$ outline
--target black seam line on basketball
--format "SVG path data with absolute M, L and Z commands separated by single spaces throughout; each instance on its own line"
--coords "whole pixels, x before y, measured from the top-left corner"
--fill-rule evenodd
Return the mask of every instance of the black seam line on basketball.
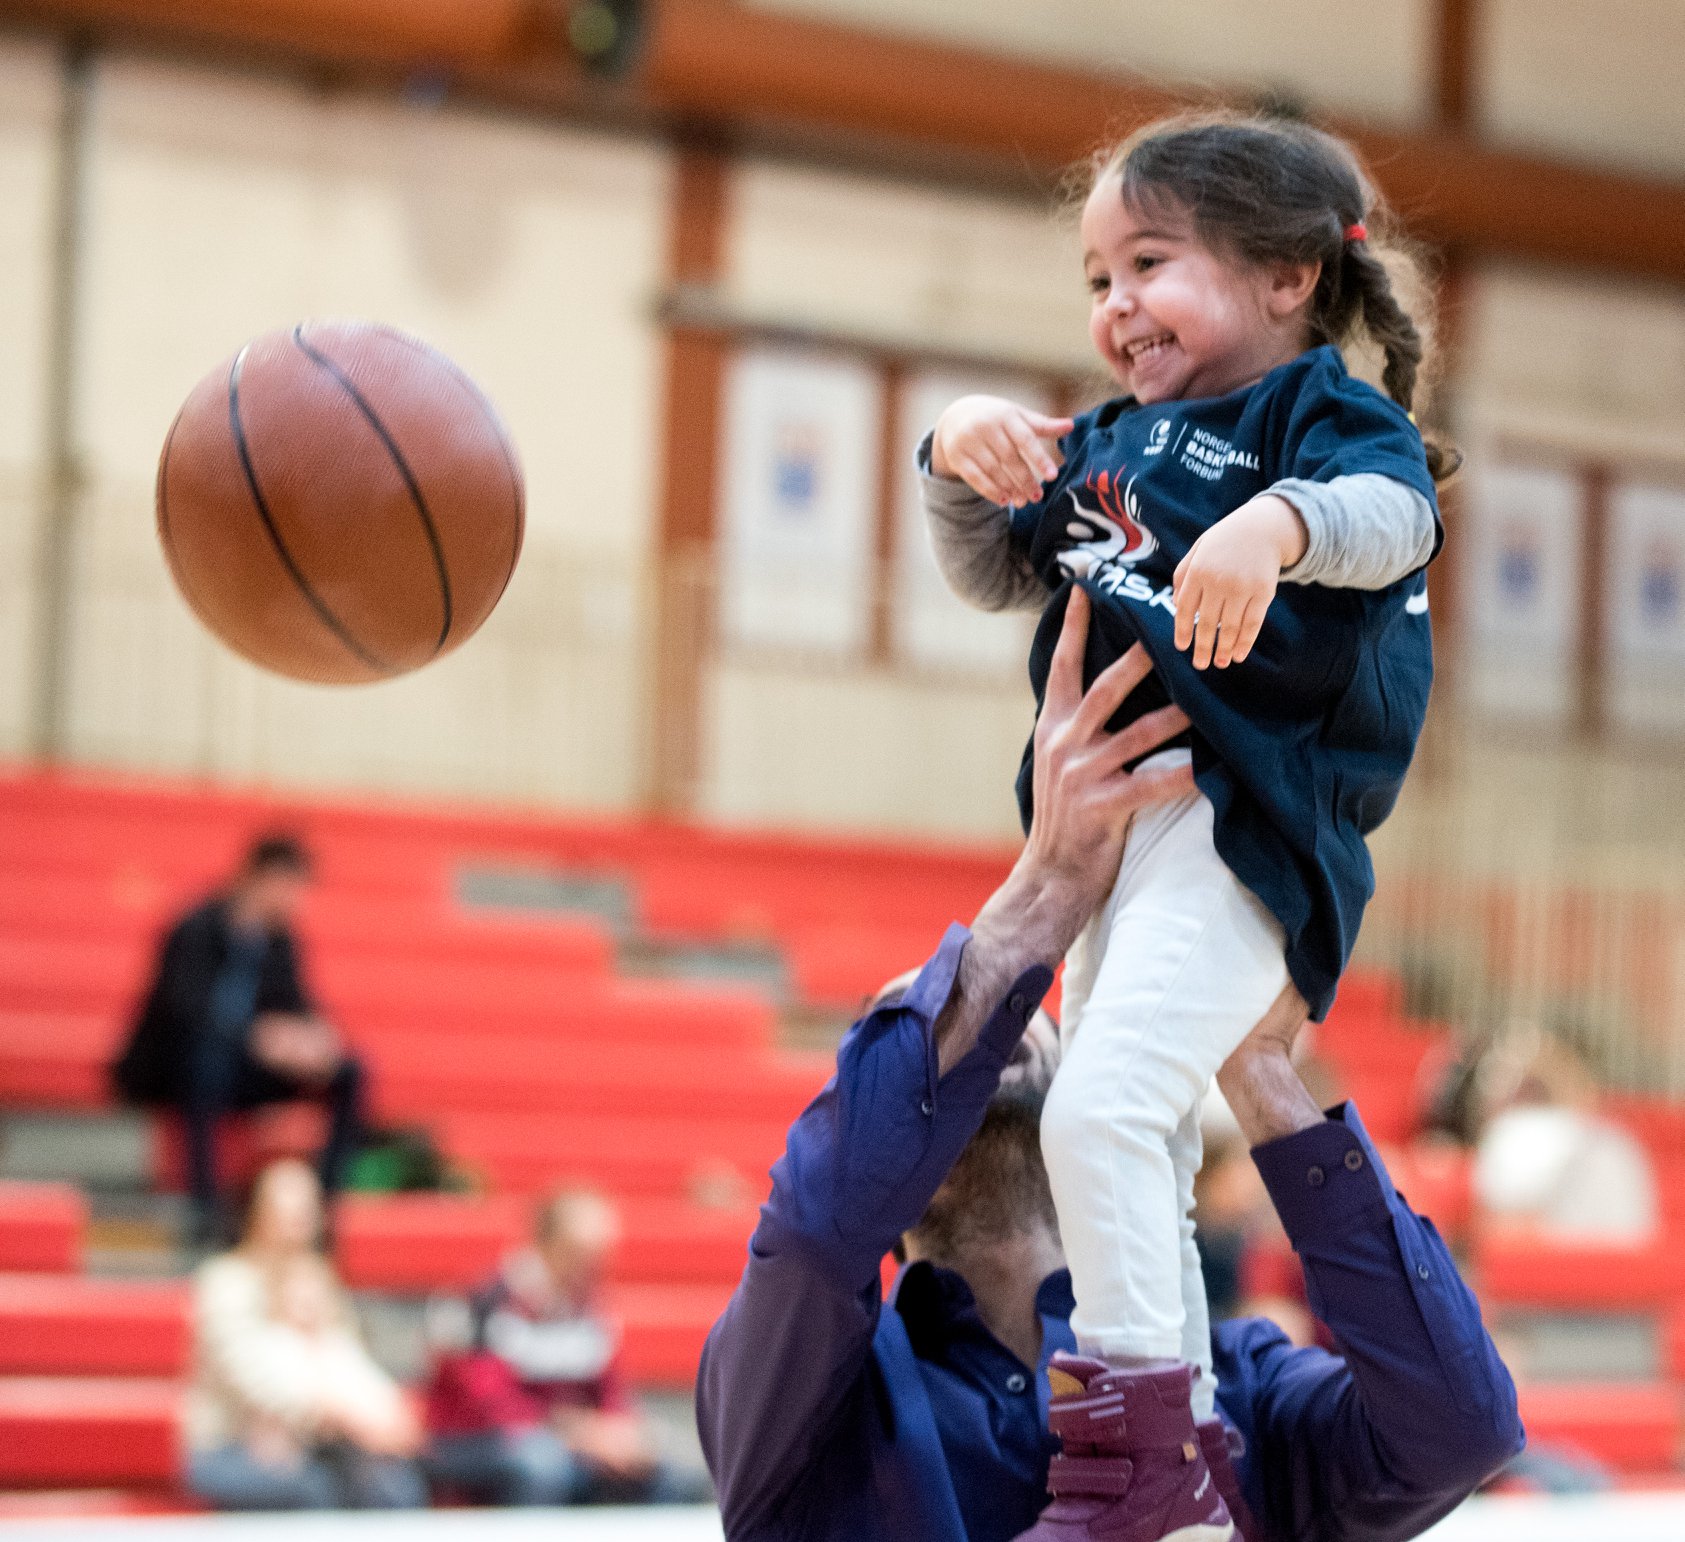
M 418 482 L 396 441 L 371 404 L 336 362 L 310 345 L 304 338 L 302 325 L 297 325 L 292 334 L 295 345 L 318 366 L 330 374 L 349 397 L 382 442 L 404 481 L 421 523 L 434 560 L 442 598 L 443 622 L 433 652 L 435 656 L 444 648 L 453 624 L 453 598 L 448 569 L 436 527 Z
M 363 645 L 314 589 L 298 565 L 278 530 L 257 477 L 239 408 L 239 384 L 247 349 L 242 349 L 235 359 L 230 373 L 229 388 L 230 427 L 248 488 L 273 547 L 300 592 L 324 624 L 360 662 L 383 673 L 391 673 L 395 667 Z

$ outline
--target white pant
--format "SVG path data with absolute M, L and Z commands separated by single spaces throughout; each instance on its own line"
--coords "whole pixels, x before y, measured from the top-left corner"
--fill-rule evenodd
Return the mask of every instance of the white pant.
M 1198 792 L 1134 817 L 1116 886 L 1067 957 L 1063 997 L 1063 1056 L 1042 1116 L 1042 1143 L 1076 1298 L 1072 1324 L 1081 1351 L 1105 1358 L 1180 1358 L 1199 1368 L 1195 1412 L 1209 1418 L 1215 1389 L 1206 1299 L 1192 1222 L 1193 1184 L 1202 1158 L 1199 1107 L 1212 1076 L 1266 1011 L 1287 981 L 1282 927 L 1233 874 L 1213 848 L 1213 806 Z

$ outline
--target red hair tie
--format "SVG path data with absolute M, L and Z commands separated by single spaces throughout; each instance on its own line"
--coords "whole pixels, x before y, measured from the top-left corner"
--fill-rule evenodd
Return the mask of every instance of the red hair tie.
M 1368 236 L 1367 226 L 1361 221 L 1352 224 L 1344 229 L 1344 239 L 1349 242 L 1358 242 L 1365 241 Z

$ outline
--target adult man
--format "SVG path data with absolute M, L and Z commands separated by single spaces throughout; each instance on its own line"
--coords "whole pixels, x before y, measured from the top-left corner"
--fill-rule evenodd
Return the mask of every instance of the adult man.
M 509 1255 L 495 1276 L 468 1301 L 437 1302 L 429 1315 L 436 1360 L 427 1400 L 431 1438 L 429 1466 L 434 1479 L 482 1501 L 510 1505 L 690 1502 L 709 1497 L 706 1476 L 665 1459 L 620 1367 L 620 1328 L 601 1306 L 601 1277 L 619 1237 L 619 1218 L 605 1198 L 586 1190 L 563 1190 L 543 1200 L 536 1213 L 534 1245 Z
M 360 1132 L 364 1072 L 329 1024 L 317 1016 L 302 981 L 293 927 L 311 877 L 309 853 L 293 836 L 275 835 L 256 840 L 228 888 L 197 906 L 174 925 L 163 943 L 156 972 L 128 1044 L 112 1071 L 118 1091 L 130 1102 L 174 1106 L 182 1112 L 187 1133 L 196 1240 L 208 1244 L 227 1239 L 216 1164 L 216 1125 L 225 1114 L 276 1102 L 310 1098 L 327 1104 L 331 1124 L 319 1164 L 324 1187 L 330 1194 L 338 1188 Z
M 1286 1056 L 1304 1011 L 1291 995 L 1279 1002 L 1220 1078 L 1305 1268 L 1312 1303 L 1340 1341 L 1346 1358 L 1298 1349 L 1261 1321 L 1222 1325 L 1215 1338 L 1223 1424 L 1178 1428 L 1115 1391 L 1101 1366 L 1069 1357 L 1071 1298 L 1035 1140 L 1035 1090 L 1047 1082 L 1051 1041 L 1025 1030 L 1058 960 L 1111 884 L 1131 811 L 1188 789 L 1177 772 L 1129 776 L 1120 770 L 1187 723 L 1169 707 L 1108 736 L 1103 724 L 1148 669 L 1137 649 L 1080 691 L 1087 604 L 1077 597 L 1065 621 L 1036 738 L 1038 806 L 1024 855 L 967 932 L 956 927 L 904 994 L 869 1013 L 843 1041 L 836 1077 L 792 1129 L 737 1292 L 706 1345 L 697 1395 L 700 1430 L 732 1542 L 785 1538 L 1005 1542 L 1036 1522 L 1049 1482 L 1056 1493 L 1041 1525 L 1116 1542 L 1171 1534 L 1166 1506 L 1139 1514 L 1141 1472 L 1176 1480 L 1211 1469 L 1186 1497 L 1223 1491 L 1249 1542 L 1291 1538 L 1389 1542 L 1418 1534 L 1512 1455 L 1522 1441 L 1512 1385 L 1443 1246 L 1397 1197 L 1353 1110 L 1323 1116 L 1302 1089 Z M 885 1312 L 878 1287 L 880 1256 L 900 1239 L 910 1261 Z M 1169 1517 L 1191 1542 L 1229 1536 L 1226 1518 L 1208 1528 L 1173 1495 Z M 1046 1434 L 1051 1372 L 1052 1416 L 1067 1449 Z

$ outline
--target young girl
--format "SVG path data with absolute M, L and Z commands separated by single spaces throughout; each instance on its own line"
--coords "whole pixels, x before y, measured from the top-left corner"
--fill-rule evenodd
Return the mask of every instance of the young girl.
M 1211 1448 L 1216 1389 L 1190 1203 L 1201 1152 L 1197 1109 L 1210 1078 L 1291 981 L 1318 1019 L 1329 1009 L 1373 882 L 1364 836 L 1391 811 L 1423 720 L 1433 667 L 1422 569 L 1441 538 L 1433 491 L 1449 457 L 1423 441 L 1409 415 L 1423 343 L 1375 250 L 1376 198 L 1344 144 L 1305 125 L 1225 116 L 1171 120 L 1138 133 L 1102 165 L 1082 215 L 1093 345 L 1125 394 L 1076 420 L 1051 419 L 999 398 L 966 397 L 945 411 L 923 449 L 926 502 L 940 565 L 961 596 L 988 609 L 1046 606 L 1030 662 L 1039 701 L 1073 584 L 1089 595 L 1088 679 L 1139 641 L 1153 660 L 1157 685 L 1130 696 L 1129 717 L 1173 699 L 1194 725 L 1183 747 L 1161 752 L 1164 766 L 1191 760 L 1198 791 L 1135 818 L 1115 889 L 1066 962 L 1064 1059 L 1046 1104 L 1041 1134 L 1077 1301 L 1071 1324 L 1081 1353 L 1053 1369 L 1053 1426 L 1066 1442 L 1049 1479 L 1055 1499 L 1030 1536 L 1226 1542 L 1234 1530 L 1200 1447 Z M 1339 348 L 1360 340 L 1380 351 L 1387 395 L 1349 376 Z M 1027 752 L 1018 791 L 1028 827 L 1031 757 Z

